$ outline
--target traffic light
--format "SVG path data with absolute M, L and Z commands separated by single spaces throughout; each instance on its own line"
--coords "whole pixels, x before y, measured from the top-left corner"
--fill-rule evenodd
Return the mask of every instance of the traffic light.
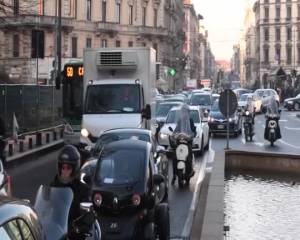
M 174 77 L 175 76 L 177 72 L 175 68 L 169 68 L 168 71 L 168 75 Z

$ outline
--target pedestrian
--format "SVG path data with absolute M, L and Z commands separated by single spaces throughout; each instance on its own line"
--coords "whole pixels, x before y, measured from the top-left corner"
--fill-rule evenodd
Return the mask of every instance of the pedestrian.
M 4 151 L 5 150 L 6 142 L 5 138 L 6 136 L 6 130 L 5 123 L 1 116 L 0 117 L 0 158 L 2 161 L 4 165 L 6 162 Z

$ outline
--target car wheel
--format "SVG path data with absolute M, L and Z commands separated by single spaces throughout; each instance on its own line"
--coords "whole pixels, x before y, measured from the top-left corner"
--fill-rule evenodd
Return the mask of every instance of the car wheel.
M 155 222 L 157 227 L 158 235 L 160 240 L 166 240 L 170 238 L 170 221 L 169 212 L 169 208 L 168 204 L 164 203 L 162 203 L 157 206 L 155 210 Z
M 297 111 L 299 111 L 300 109 L 300 104 L 299 103 L 295 103 L 294 105 L 294 109 Z

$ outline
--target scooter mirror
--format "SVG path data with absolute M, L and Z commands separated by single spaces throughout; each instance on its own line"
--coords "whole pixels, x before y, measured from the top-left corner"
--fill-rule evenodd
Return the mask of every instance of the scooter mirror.
M 174 131 L 172 127 L 169 126 L 168 128 L 172 133 Z

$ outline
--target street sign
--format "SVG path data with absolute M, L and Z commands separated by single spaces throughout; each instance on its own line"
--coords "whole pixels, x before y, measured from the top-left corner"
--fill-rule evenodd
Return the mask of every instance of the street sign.
M 219 107 L 221 112 L 225 117 L 233 115 L 236 110 L 238 106 L 237 98 L 234 92 L 230 89 L 225 89 L 220 95 L 219 103 Z

